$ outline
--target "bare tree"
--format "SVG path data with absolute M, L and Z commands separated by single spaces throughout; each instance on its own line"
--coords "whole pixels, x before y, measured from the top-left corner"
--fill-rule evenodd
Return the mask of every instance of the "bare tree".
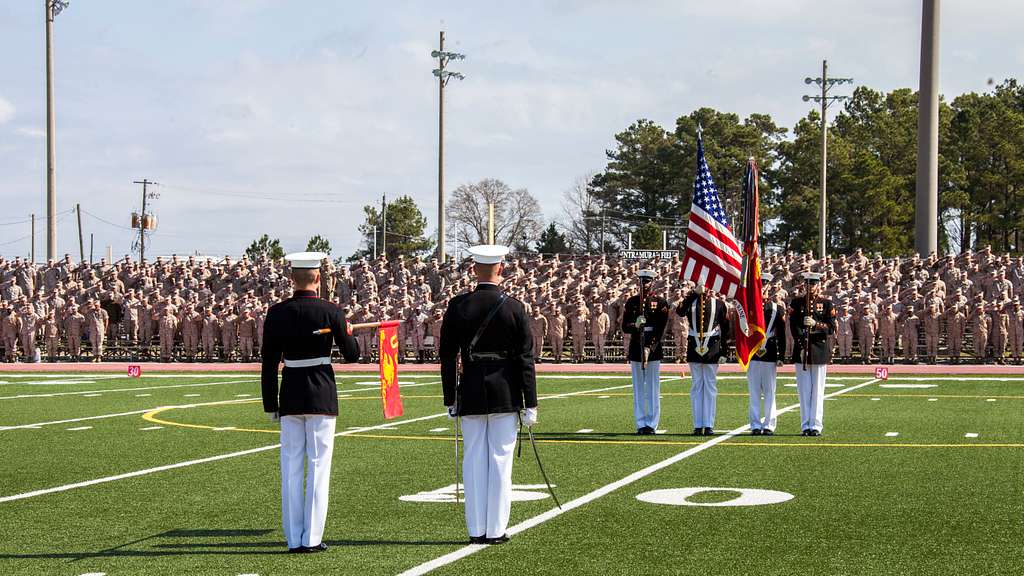
M 487 243 L 488 221 L 488 205 L 493 202 L 495 217 L 495 242 L 511 246 L 524 246 L 538 238 L 542 229 L 542 212 L 536 199 L 524 188 L 514 190 L 500 180 L 484 179 L 477 183 L 461 185 L 454 190 L 446 208 L 448 221 L 454 230 L 456 242 L 467 245 Z
M 570 249 L 576 253 L 596 253 L 601 251 L 601 207 L 597 198 L 591 194 L 590 183 L 595 175 L 591 173 L 577 178 L 571 187 L 564 192 L 562 207 L 564 218 L 558 225 L 564 230 Z

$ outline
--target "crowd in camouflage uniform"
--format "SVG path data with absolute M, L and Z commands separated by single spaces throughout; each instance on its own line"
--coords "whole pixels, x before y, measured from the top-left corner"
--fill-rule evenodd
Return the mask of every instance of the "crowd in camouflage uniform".
M 68 258 L 38 266 L 20 259 L 0 260 L 0 349 L 5 360 L 32 360 L 38 347 L 41 359 L 153 359 L 187 361 L 247 361 L 258 357 L 266 308 L 291 294 L 291 285 L 283 262 L 222 259 L 160 258 L 143 266 L 131 260 L 80 266 Z M 935 362 L 939 360 L 983 362 L 1020 361 L 1024 342 L 1022 303 L 1023 256 L 996 255 L 987 249 L 943 258 L 869 258 L 860 252 L 820 261 L 810 255 L 774 254 L 765 257 L 761 268 L 775 276 L 765 291 L 784 307 L 800 290 L 803 271 L 823 272 L 823 293 L 834 301 L 838 314 L 834 348 L 838 362 Z M 693 285 L 679 280 L 680 260 L 626 261 L 614 256 L 545 256 L 526 254 L 507 260 L 505 287 L 527 306 L 538 361 L 570 362 L 621 360 L 626 337 L 620 327 L 625 300 L 637 292 L 636 271 L 642 267 L 657 271 L 653 290 L 674 305 L 682 301 Z M 393 263 L 383 258 L 340 266 L 324 262 L 320 295 L 342 307 L 352 323 L 400 319 L 400 357 L 405 361 L 426 361 L 433 357 L 447 300 L 473 286 L 470 264 L 398 257 Z M 683 359 L 689 320 L 673 313 L 665 335 L 667 356 Z M 356 331 L 362 350 L 375 350 L 376 331 Z

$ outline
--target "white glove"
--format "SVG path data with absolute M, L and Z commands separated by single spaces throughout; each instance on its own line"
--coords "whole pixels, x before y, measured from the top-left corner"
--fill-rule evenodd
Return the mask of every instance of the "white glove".
M 447 406 L 446 409 L 448 413 L 448 416 L 449 420 L 453 420 L 457 418 L 457 411 L 456 407 L 454 405 L 450 406 Z
M 526 408 L 521 415 L 521 420 L 523 424 L 528 427 L 532 427 L 533 425 L 537 424 L 537 408 Z
M 641 316 L 636 319 L 635 323 L 635 327 L 639 329 L 640 328 L 641 328 L 645 325 L 646 321 L 645 317 Z
M 280 419 L 278 410 L 273 412 L 268 412 L 266 413 L 272 422 L 277 423 Z
M 805 316 L 803 322 L 805 327 L 812 327 L 815 325 L 815 321 L 813 317 L 809 316 Z

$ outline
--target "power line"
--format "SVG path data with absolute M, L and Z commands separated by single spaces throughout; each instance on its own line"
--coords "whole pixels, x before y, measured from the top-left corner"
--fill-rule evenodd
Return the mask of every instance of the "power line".
M 352 201 L 334 200 L 318 198 L 310 198 L 306 196 L 291 196 L 287 197 L 253 193 L 244 191 L 231 191 L 223 189 L 204 187 L 198 187 L 162 184 L 161 187 L 181 191 L 199 193 L 208 195 L 269 201 L 296 203 L 331 204 L 340 205 L 360 205 L 360 202 Z M 318 195 L 331 196 L 349 196 L 348 194 L 318 193 Z
M 0 222 L 0 226 L 10 226 L 28 223 L 31 222 L 31 217 L 20 220 L 9 222 Z M 63 216 L 74 211 L 73 209 L 62 212 L 55 214 L 58 218 Z M 40 217 L 36 218 L 37 221 L 47 220 L 48 219 L 45 215 Z
M 11 244 L 25 240 L 30 238 L 31 234 L 18 238 L 13 240 L 11 240 L 6 242 L 0 243 L 0 246 L 3 246 Z
M 82 212 L 94 218 L 99 221 L 114 227 L 130 231 L 134 231 L 134 229 L 130 227 L 123 226 L 112 222 L 90 212 L 82 208 Z

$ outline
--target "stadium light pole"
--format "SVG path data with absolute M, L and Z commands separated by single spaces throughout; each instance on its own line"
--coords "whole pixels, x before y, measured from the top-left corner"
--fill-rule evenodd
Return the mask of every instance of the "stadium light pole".
M 433 75 L 439 79 L 439 127 L 438 140 L 439 144 L 438 169 L 438 260 L 443 265 L 445 261 L 445 207 L 444 184 L 444 89 L 452 77 L 462 81 L 466 76 L 458 72 L 448 71 L 447 66 L 451 60 L 465 60 L 465 55 L 460 53 L 444 51 L 445 32 L 440 30 L 439 49 L 431 52 L 432 57 L 438 59 L 438 68 L 433 70 Z
M 922 0 L 922 10 L 918 124 L 918 150 L 916 176 L 915 235 L 915 249 L 920 256 L 925 257 L 938 250 L 938 137 L 939 105 L 938 82 L 940 0 Z
M 805 77 L 805 84 L 818 84 L 821 89 L 821 94 L 812 96 L 806 94 L 802 98 L 804 102 L 813 101 L 821 104 L 821 157 L 820 190 L 819 235 L 819 254 L 823 261 L 827 254 L 827 184 L 827 109 L 831 103 L 848 99 L 850 97 L 841 95 L 831 96 L 829 92 L 833 86 L 846 83 L 853 84 L 853 78 L 829 78 L 827 60 L 822 61 L 822 76 L 817 78 Z
M 52 27 L 54 18 L 62 12 L 69 4 L 68 0 L 44 0 L 45 4 L 46 70 L 46 102 L 47 172 L 47 259 L 54 259 L 56 251 L 56 193 L 55 170 L 55 117 L 53 91 L 53 50 Z

